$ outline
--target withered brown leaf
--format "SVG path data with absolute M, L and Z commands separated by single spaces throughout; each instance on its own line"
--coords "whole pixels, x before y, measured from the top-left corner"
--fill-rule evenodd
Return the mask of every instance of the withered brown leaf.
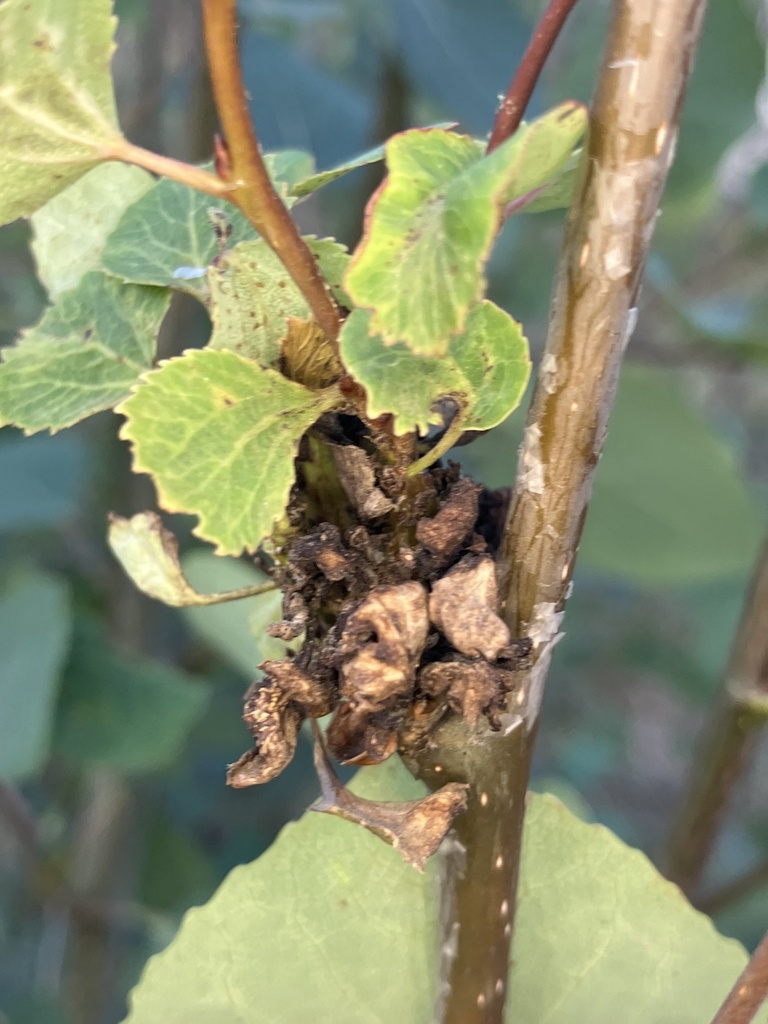
M 491 662 L 495 661 L 511 641 L 509 629 L 497 613 L 498 601 L 498 589 L 493 560 L 487 555 L 466 557 L 433 585 L 429 600 L 429 617 L 457 651 L 468 656 L 480 656 Z
M 453 485 L 446 501 L 434 517 L 421 519 L 416 526 L 416 538 L 429 552 L 440 559 L 443 565 L 447 564 L 458 552 L 461 546 L 473 529 L 478 517 L 480 486 L 468 478 L 462 478 Z
M 332 707 L 332 700 L 327 688 L 302 671 L 293 661 L 268 661 L 260 665 L 266 677 L 254 683 L 247 692 L 244 704 L 243 718 L 255 741 L 254 747 L 228 768 L 227 783 L 237 789 L 266 782 L 276 777 L 290 763 L 295 751 L 299 727 L 306 716 L 319 717 L 329 713 Z
M 466 661 L 449 660 L 430 664 L 420 671 L 418 678 L 419 687 L 425 695 L 433 697 L 444 696 L 450 708 L 460 714 L 474 728 L 482 715 L 487 716 L 493 729 L 499 727 L 498 715 L 504 710 L 504 699 L 514 686 L 514 673 L 507 668 L 489 664 L 486 660 Z
M 365 521 L 379 518 L 394 509 L 395 505 L 376 485 L 376 477 L 369 458 L 363 450 L 355 445 L 329 445 L 335 463 L 340 483 L 360 518 Z
M 460 783 L 449 783 L 436 792 L 420 800 L 406 802 L 372 801 L 354 795 L 342 785 L 334 773 L 319 728 L 313 723 L 315 735 L 315 764 L 321 786 L 322 797 L 311 809 L 319 812 L 332 814 L 364 827 L 398 850 L 407 862 L 422 871 L 427 860 L 437 849 L 448 831 L 455 816 L 466 809 L 468 785 Z
M 339 640 L 341 692 L 356 709 L 372 713 L 388 708 L 399 698 L 407 696 L 413 688 L 417 663 L 426 643 L 429 626 L 426 589 L 419 583 L 409 582 L 400 585 L 377 587 L 347 618 Z
M 315 321 L 306 321 L 293 317 L 287 317 L 287 334 L 281 342 L 283 370 L 290 379 L 313 390 L 321 389 L 329 386 L 343 374 L 343 368 L 324 332 Z
M 373 716 L 367 711 L 362 711 L 346 702 L 337 707 L 332 720 L 327 729 L 328 746 L 337 760 L 346 765 L 371 765 L 381 763 L 391 756 L 397 748 L 398 730 L 402 715 L 387 712 Z

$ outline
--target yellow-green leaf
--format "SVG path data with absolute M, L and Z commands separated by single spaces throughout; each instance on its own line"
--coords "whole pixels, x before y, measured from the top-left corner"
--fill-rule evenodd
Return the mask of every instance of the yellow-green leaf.
M 45 428 L 55 432 L 99 411 L 110 408 L 126 396 L 141 374 L 152 365 L 157 335 L 168 305 L 170 293 L 163 289 L 124 285 L 93 270 L 83 277 L 76 289 L 64 293 L 46 312 L 39 324 L 24 333 L 18 343 L 3 350 L 3 361 L 0 365 L 0 424 L 15 424 L 30 434 Z
M 137 200 L 155 184 L 152 176 L 139 168 L 118 163 L 107 163 L 94 168 L 36 212 L 31 218 L 34 231 L 33 249 L 39 278 L 45 286 L 51 299 L 76 286 L 88 271 L 100 269 L 101 254 L 107 240 L 126 208 Z
M 567 102 L 525 126 L 487 157 L 478 141 L 439 129 L 408 131 L 392 137 L 386 148 L 389 177 L 369 206 L 365 235 L 350 263 L 344 284 L 356 306 L 373 311 L 370 330 L 380 335 L 385 344 L 405 343 L 416 355 L 445 355 L 451 337 L 463 329 L 470 308 L 480 299 L 486 286 L 483 271 L 506 204 L 555 179 L 568 162 L 586 127 L 586 111 L 579 104 Z
M 453 398 L 458 409 L 454 425 L 457 430 L 486 430 L 503 421 L 519 404 L 530 376 L 528 345 L 519 324 L 491 302 L 485 300 L 470 311 L 464 332 L 451 340 L 446 356 L 439 359 L 416 355 L 403 344 L 386 346 L 378 336 L 367 333 L 372 314 L 356 309 L 346 320 L 339 339 L 342 360 L 349 371 L 366 389 L 368 415 L 374 418 L 388 412 L 395 417 L 394 431 L 399 434 L 415 430 L 426 433 L 430 425 L 442 421 L 434 406 L 440 399 Z
M 164 527 L 160 518 L 155 512 L 138 513 L 129 519 L 111 514 L 108 535 L 108 543 L 115 556 L 138 588 L 147 595 L 174 607 L 207 606 L 241 599 L 276 590 L 276 585 L 267 580 L 229 590 L 205 594 L 199 593 L 186 579 L 179 561 L 178 544 L 174 536 Z
M 119 136 L 109 65 L 113 49 L 114 20 L 111 0 L 5 0 L 0 7 L 0 224 L 31 213 L 106 157 Z
M 241 243 L 226 253 L 208 271 L 211 299 L 211 316 L 214 327 L 208 347 L 217 350 L 229 350 L 255 360 L 265 367 L 274 366 L 281 353 L 281 342 L 288 330 L 287 318 L 305 320 L 311 315 L 307 302 L 278 258 L 262 239 Z M 343 302 L 341 280 L 349 258 L 345 247 L 331 239 L 317 239 L 308 236 L 305 240 L 315 256 L 319 267 L 337 298 Z
M 134 446 L 134 470 L 153 475 L 161 505 L 169 511 L 192 513 L 200 518 L 195 533 L 217 545 L 218 554 L 239 554 L 244 550 L 255 551 L 285 509 L 294 476 L 293 462 L 300 438 L 323 412 L 344 403 L 335 387 L 315 393 L 230 351 L 192 350 L 147 374 L 136 390 L 117 410 L 128 418 L 120 434 Z

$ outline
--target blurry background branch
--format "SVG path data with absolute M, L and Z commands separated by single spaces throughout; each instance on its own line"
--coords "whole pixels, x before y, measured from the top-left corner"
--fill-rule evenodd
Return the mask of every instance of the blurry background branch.
M 768 719 L 768 541 L 766 539 L 759 557 L 734 639 L 720 694 L 709 721 L 702 732 L 690 770 L 688 788 L 678 811 L 662 866 L 667 877 L 681 886 L 686 893 L 694 895 L 720 829 L 721 821 L 754 758 L 760 732 Z

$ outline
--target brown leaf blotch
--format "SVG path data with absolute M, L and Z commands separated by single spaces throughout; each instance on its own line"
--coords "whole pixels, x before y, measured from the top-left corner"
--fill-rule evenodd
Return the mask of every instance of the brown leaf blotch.
M 429 617 L 457 651 L 471 657 L 481 656 L 492 663 L 511 642 L 509 630 L 497 613 L 498 593 L 494 564 L 489 555 L 467 557 L 433 584 L 429 600 Z

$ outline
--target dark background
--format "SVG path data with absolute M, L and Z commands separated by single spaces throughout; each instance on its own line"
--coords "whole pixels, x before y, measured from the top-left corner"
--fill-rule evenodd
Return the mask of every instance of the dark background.
M 0 430 L 0 1020 L 4 1024 L 111 1024 L 123 1018 L 125 996 L 147 958 L 170 940 L 186 907 L 205 901 L 231 866 L 256 857 L 317 794 L 307 742 L 282 778 L 259 790 L 228 791 L 223 771 L 251 742 L 240 720 L 241 696 L 265 648 L 257 635 L 275 609 L 261 600 L 180 614 L 136 594 L 105 547 L 105 514 L 154 507 L 151 486 L 132 474 L 111 413 L 53 437 Z M 534 783 L 654 856 L 662 849 L 698 730 L 712 704 L 763 529 L 768 482 L 768 169 L 733 144 L 756 123 L 755 102 L 763 75 L 765 50 L 757 0 L 711 0 L 640 308 L 565 621 L 566 637 L 556 650 L 540 733 Z M 456 120 L 466 132 L 484 136 L 543 4 L 536 0 L 251 0 L 241 5 L 244 69 L 263 148 L 308 148 L 323 169 L 408 126 Z M 198 6 L 186 0 L 116 0 L 120 23 L 114 69 L 122 125 L 130 140 L 186 160 L 209 159 L 215 122 L 202 55 Z M 560 213 L 515 218 L 506 228 L 491 264 L 491 296 L 525 324 L 535 353 L 539 352 L 564 217 Z M 722 832 L 704 887 L 709 892 L 768 861 L 768 750 L 762 745 Z M 532 114 L 565 98 L 589 99 L 608 11 L 605 0 L 580 0 L 535 95 Z M 47 297 L 35 277 L 26 223 L 0 230 L 0 343 L 6 344 L 41 315 Z M 296 208 L 303 230 L 357 242 L 365 199 L 380 178 L 377 166 L 360 171 Z M 512 482 L 524 411 L 458 456 L 467 470 L 493 486 Z M 768 924 L 768 869 L 763 882 L 716 911 L 719 929 L 753 945 Z M 222 589 L 249 573 L 246 563 L 216 562 L 190 536 L 191 520 L 168 516 L 201 588 Z M 207 317 L 193 299 L 178 296 L 162 333 L 165 356 L 206 341 Z M 13 637 L 15 658 L 2 656 Z

